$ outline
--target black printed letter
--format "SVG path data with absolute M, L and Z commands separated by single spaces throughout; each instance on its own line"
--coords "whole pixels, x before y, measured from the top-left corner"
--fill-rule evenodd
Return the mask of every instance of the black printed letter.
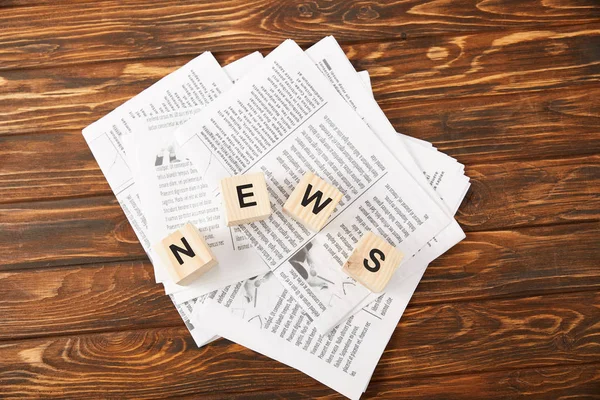
M 325 208 L 328 204 L 332 202 L 332 198 L 328 198 L 324 202 L 320 204 L 323 194 L 324 193 L 318 190 L 314 195 L 310 195 L 312 188 L 312 184 L 308 184 L 307 189 L 300 204 L 305 207 L 310 204 L 315 199 L 315 204 L 313 207 L 313 214 L 317 214 Z
M 371 272 L 377 272 L 380 268 L 381 265 L 379 261 L 375 257 L 375 255 L 379 255 L 381 261 L 385 261 L 385 254 L 380 250 L 375 248 L 370 251 L 369 255 L 371 260 L 375 263 L 375 267 L 370 267 L 367 259 L 363 259 L 363 264 L 366 269 Z
M 244 208 L 248 207 L 255 206 L 258 204 L 254 201 L 245 203 L 244 200 L 245 197 L 250 197 L 254 196 L 254 192 L 242 193 L 243 188 L 244 189 L 252 188 L 254 186 L 251 184 L 246 184 L 244 185 L 236 186 L 237 193 L 239 202 L 240 208 Z
M 185 248 L 186 249 L 184 249 L 173 244 L 169 246 L 170 249 L 181 266 L 184 263 L 179 253 L 183 253 L 189 257 L 194 257 L 195 255 L 194 251 L 188 243 L 185 237 L 182 237 L 182 243 L 184 244 Z

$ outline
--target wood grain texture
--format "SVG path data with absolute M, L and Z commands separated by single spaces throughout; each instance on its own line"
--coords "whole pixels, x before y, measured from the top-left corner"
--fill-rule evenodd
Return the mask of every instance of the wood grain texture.
M 600 216 L 600 187 L 596 182 L 600 177 L 600 155 L 593 156 L 537 161 L 522 161 L 466 166 L 466 173 L 471 179 L 471 187 L 456 217 L 466 231 L 497 229 L 503 227 L 554 224 L 576 221 L 598 220 Z
M 596 222 L 584 224 L 570 224 L 521 229 L 509 231 L 505 230 L 468 233 L 465 240 L 433 262 L 428 268 L 412 301 L 417 304 L 459 301 L 469 299 L 486 299 L 498 297 L 529 296 L 538 296 L 547 293 L 570 292 L 580 290 L 593 290 L 599 283 L 600 272 L 597 267 L 600 256 L 600 248 L 596 245 L 600 232 L 600 224 Z
M 600 125 L 600 92 L 593 87 L 588 89 L 575 89 L 542 91 L 534 94 L 524 93 L 495 97 L 491 100 L 474 97 L 441 102 L 419 102 L 401 107 L 391 113 L 387 111 L 388 115 L 397 115 L 390 119 L 398 131 L 433 142 L 441 150 L 467 164 L 521 160 L 534 160 L 561 157 L 565 154 L 584 156 L 600 153 L 600 139 L 597 133 Z
M 565 400 L 575 398 L 597 399 L 599 390 L 600 364 L 510 370 L 488 373 L 403 379 L 401 386 L 385 381 L 372 383 L 368 388 L 363 398 L 407 400 L 441 398 L 447 400 L 466 400 L 496 399 L 500 400 L 521 398 Z M 314 387 L 269 391 L 268 395 L 270 399 L 344 399 L 341 395 L 333 393 L 321 386 Z M 243 399 L 262 399 L 266 395 L 262 393 L 246 393 L 242 394 L 233 394 L 227 397 L 232 400 Z M 221 398 L 217 395 L 212 396 L 202 396 L 207 399 Z
M 75 3 L 65 7 L 46 5 L 14 8 L 0 15 L 0 49 L 1 69 L 48 66 L 103 60 L 130 59 L 140 54 L 146 57 L 166 57 L 184 54 L 195 54 L 209 47 L 214 51 L 271 48 L 290 36 L 302 44 L 312 43 L 333 31 L 341 41 L 400 40 L 416 36 L 477 32 L 512 28 L 532 30 L 572 24 L 595 23 L 600 16 L 600 8 L 594 0 L 550 2 L 542 3 L 531 1 L 517 5 L 507 0 L 487 3 L 472 0 L 449 6 L 449 2 L 416 0 L 381 2 L 343 1 L 337 2 L 315 1 L 297 3 L 291 0 L 271 2 L 266 0 L 213 2 L 186 1 L 175 3 L 163 1 L 148 2 L 107 0 L 90 3 Z
M 467 234 L 467 238 L 429 266 L 411 302 L 412 305 L 448 304 L 454 302 L 541 295 L 551 293 L 598 290 L 600 286 L 600 270 L 597 262 L 600 257 L 600 249 L 596 245 L 600 230 L 599 223 L 585 223 L 536 228 L 526 228 L 513 231 L 478 232 Z M 80 332 L 87 333 L 118 329 L 140 329 L 168 325 L 181 325 L 180 319 L 160 285 L 155 284 L 151 264 L 145 262 L 123 262 L 0 273 L 0 298 L 7 300 L 0 302 L 2 321 L 0 325 L 0 340 L 5 340 L 54 335 L 70 335 Z
M 600 295 L 594 292 L 575 293 L 483 302 L 451 303 L 446 305 L 418 306 L 407 308 L 396 332 L 390 340 L 388 349 L 379 364 L 379 376 L 374 376 L 373 381 L 408 376 L 447 374 L 472 371 L 485 371 L 573 363 L 597 362 L 595 353 L 600 350 L 597 342 Z M 554 304 L 550 310 L 548 304 Z
M 139 261 L 127 262 L 123 261 L 119 263 L 88 265 L 65 268 L 51 268 L 40 270 L 0 273 L 0 296 L 3 300 L 0 304 L 0 313 L 2 320 L 0 327 L 0 340 L 7 340 L 19 338 L 29 338 L 52 335 L 62 335 L 123 329 L 127 330 L 166 326 L 183 326 L 183 322 L 164 291 L 161 285 L 155 283 L 152 265 L 147 261 L 143 262 Z
M 0 231 L 0 269 L 7 270 L 18 268 L 28 268 L 122 260 L 141 259 L 146 257 L 144 252 L 116 199 L 112 197 L 91 197 L 78 199 L 44 202 L 36 202 L 6 205 L 0 208 L 0 219 L 2 227 Z
M 311 385 L 312 380 L 299 372 L 224 340 L 198 350 L 182 328 L 162 328 L 89 335 L 55 337 L 0 344 L 0 394 L 5 396 L 28 392 L 44 395 L 58 395 L 71 398 L 99 395 L 125 397 L 159 397 L 167 395 L 185 395 L 217 392 L 223 396 L 232 393 L 263 391 L 284 386 L 298 388 Z M 596 322 L 600 316 L 600 294 L 580 293 L 522 299 L 409 307 L 379 364 L 373 377 L 373 383 L 388 380 L 400 381 L 443 372 L 443 375 L 498 371 L 509 368 L 527 368 L 550 367 L 557 365 L 597 362 L 600 352 L 597 340 L 600 328 Z M 560 307 L 548 308 L 548 301 L 560 302 Z M 166 378 L 170 384 L 168 388 L 163 385 Z
M 600 289 L 600 181 L 600 4 L 595 0 L 460 1 L 432 0 L 355 1 L 229 0 L 224 2 L 116 0 L 0 0 L 0 324 L 0 398 L 149 398 L 258 399 L 341 398 L 338 394 L 293 369 L 223 339 L 198 350 L 169 299 L 154 281 L 152 269 L 81 135 L 81 129 L 203 51 L 211 49 L 222 64 L 258 49 L 265 54 L 289 36 L 306 45 L 333 33 L 358 70 L 370 71 L 376 99 L 398 131 L 430 141 L 465 164 L 473 185 L 457 216 L 468 237 L 429 266 L 362 399 L 549 399 L 600 398 Z
M 446 107 L 439 101 L 472 96 L 485 98 L 512 94 L 539 94 L 528 101 L 532 103 L 553 100 L 552 93 L 538 93 L 542 90 L 567 88 L 572 91 L 600 79 L 600 30 L 595 24 L 529 32 L 519 30 L 417 38 L 413 40 L 372 43 L 342 44 L 348 56 L 358 70 L 368 70 L 372 76 L 375 94 L 381 106 L 391 119 L 412 118 L 404 109 L 418 101 L 439 104 L 441 109 Z M 40 70 L 0 71 L 0 101 L 0 134 L 39 133 L 54 130 L 79 130 L 101 117 L 166 74 L 190 60 L 191 56 L 164 59 L 93 63 L 93 67 L 70 66 Z M 590 96 L 581 116 L 595 117 L 595 123 L 600 125 L 597 96 Z M 223 63 L 236 59 L 248 52 L 216 52 L 217 58 Z M 193 54 L 215 49 L 207 47 Z M 485 103 L 496 101 L 490 98 Z
M 599 398 L 600 365 L 596 364 L 588 365 L 573 365 L 557 367 L 519 369 L 479 374 L 471 374 L 456 376 L 440 376 L 403 380 L 403 385 L 393 385 L 384 381 L 375 383 L 370 386 L 366 393 L 366 398 L 409 399 L 423 399 L 442 398 L 448 400 L 469 399 L 478 400 L 482 398 L 489 399 L 512 399 L 516 398 L 565 400 L 573 398 Z
M 0 203 L 39 200 L 51 198 L 57 199 L 89 196 L 108 195 L 112 193 L 107 182 L 84 139 L 81 131 L 66 133 L 47 133 L 39 135 L 23 135 L 11 137 L 0 137 L 0 158 L 2 162 L 0 166 Z

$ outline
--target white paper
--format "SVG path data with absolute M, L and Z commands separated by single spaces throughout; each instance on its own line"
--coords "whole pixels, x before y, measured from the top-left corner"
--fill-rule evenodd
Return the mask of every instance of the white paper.
M 356 309 L 349 313 L 352 317 L 337 327 L 328 350 L 319 358 L 327 342 L 326 337 L 320 337 L 307 316 L 303 319 L 298 305 L 278 282 L 269 274 L 236 284 L 235 288 L 226 288 L 210 295 L 212 299 L 198 304 L 193 316 L 203 321 L 215 321 L 211 326 L 219 334 L 300 370 L 351 398 L 358 398 L 367 386 L 373 371 L 398 321 L 427 266 L 431 261 L 464 238 L 464 234 L 455 221 L 424 247 L 411 261 L 412 267 L 399 269 L 389 283 L 386 294 L 376 299 L 367 298 Z M 373 323 L 359 345 L 349 335 L 339 338 L 347 323 L 354 329 L 362 333 L 369 317 Z M 343 358 L 340 364 L 336 367 L 337 356 L 331 357 L 331 353 L 337 351 L 336 355 L 342 355 L 340 348 L 353 348 L 357 346 L 351 365 L 357 367 L 353 370 L 339 367 L 349 361 Z M 320 338 L 321 343 L 314 352 L 311 346 L 304 350 L 307 340 L 318 342 Z M 224 318 L 225 306 L 230 309 L 230 316 Z M 282 305 L 276 305 L 282 298 L 286 300 Z
M 416 161 L 410 148 L 418 148 L 425 164 L 429 168 L 443 176 L 445 171 L 449 174 L 454 174 L 460 169 L 464 170 L 464 166 L 445 154 L 439 152 L 425 141 L 417 140 L 404 135 L 398 135 L 377 104 L 367 90 L 368 86 L 355 70 L 334 38 L 330 36 L 323 39 L 306 51 L 311 58 L 348 104 L 352 106 L 371 128 L 393 151 L 394 155 L 411 173 L 416 180 L 438 204 L 442 203 L 449 215 L 454 215 L 468 188 L 468 179 L 461 174 L 458 178 L 464 179 L 460 184 L 444 187 L 445 190 L 436 191 L 439 186 L 439 179 L 426 180 L 427 173 Z M 404 274 L 415 268 L 413 261 L 408 260 L 404 269 L 396 273 Z M 451 233 L 461 230 L 455 220 L 445 228 Z M 423 249 L 430 251 L 435 239 Z M 375 298 L 374 294 L 364 300 L 369 301 Z M 443 237 L 453 237 L 447 232 Z M 441 197 L 442 192 L 446 198 Z M 466 179 L 467 185 L 463 185 Z
M 429 142 L 397 133 L 402 136 L 410 153 L 432 187 L 444 201 L 453 214 L 455 213 L 470 185 L 468 177 L 464 176 L 464 165 L 460 164 L 457 160 L 439 151 Z M 367 89 L 371 92 L 371 86 L 370 77 L 368 71 L 362 71 L 357 74 Z M 335 47 L 334 43 L 327 43 L 329 47 Z M 455 189 L 457 185 L 461 187 L 460 191 Z M 324 40 L 334 40 L 329 38 Z
M 431 261 L 439 256 L 443 251 L 464 238 L 464 235 L 456 222 L 453 222 L 451 228 L 446 228 L 445 233 L 441 233 L 438 237 L 430 242 L 422 251 L 427 252 L 427 254 L 423 254 L 420 259 L 428 258 Z M 396 273 L 397 279 L 402 279 L 415 273 L 422 273 L 427 265 L 419 265 L 417 259 L 410 260 L 410 268 L 403 268 Z M 212 334 L 211 325 L 206 318 L 202 317 L 196 325 L 207 331 L 206 335 L 210 336 Z M 432 162 L 437 161 L 442 165 L 436 165 L 435 168 L 441 170 L 446 160 L 438 156 L 433 158 Z M 373 300 L 373 294 L 362 302 L 367 304 Z M 263 281 L 259 278 L 254 278 L 252 284 Z M 250 302 L 253 298 L 252 293 L 246 295 Z M 432 149 L 432 151 L 437 152 L 430 144 L 427 148 Z M 264 287 L 261 293 L 268 293 Z M 358 309 L 362 308 L 366 304 L 361 304 Z M 356 309 L 349 313 L 352 314 L 357 310 Z M 213 292 L 212 296 L 216 295 Z
M 268 271 L 268 267 L 260 258 L 238 227 L 227 227 L 223 214 L 218 186 L 206 181 L 205 176 L 212 176 L 211 168 L 218 168 L 217 160 L 208 159 L 206 169 L 198 170 L 188 159 L 184 151 L 177 144 L 173 135 L 174 129 L 154 128 L 149 120 L 142 119 L 134 125 L 132 136 L 134 144 L 132 148 L 135 156 L 134 172 L 142 204 L 148 227 L 148 236 L 151 243 L 156 243 L 173 231 L 181 227 L 188 222 L 192 222 L 203 235 L 219 263 L 199 279 L 185 286 L 174 283 L 166 273 L 166 269 L 151 251 L 157 280 L 163 283 L 167 294 L 171 294 L 177 304 L 191 300 L 214 290 Z M 260 53 L 254 53 L 231 64 L 227 70 L 237 77 L 253 67 L 263 59 Z M 222 92 L 229 90 L 233 85 L 230 78 L 220 68 L 211 72 L 218 77 L 212 77 L 219 85 Z M 163 125 L 169 125 L 170 119 L 162 119 Z M 196 112 L 202 109 L 197 107 Z
M 219 94 L 218 82 L 211 81 L 212 77 L 217 77 L 223 72 L 211 53 L 204 53 L 170 74 L 83 130 L 83 135 L 109 184 L 116 196 L 145 251 L 149 252 L 150 244 L 146 234 L 146 222 L 140 207 L 137 191 L 123 142 L 123 137 L 130 133 L 132 125 L 136 119 L 151 118 L 158 122 L 165 114 L 178 115 L 191 115 L 195 104 L 211 100 Z M 201 84 L 208 89 L 197 95 L 188 94 Z
M 317 329 L 294 299 L 272 275 L 262 276 L 219 291 L 210 299 L 195 308 L 193 320 L 211 321 L 211 326 L 219 335 L 299 370 L 350 398 L 357 400 L 366 388 L 381 355 L 425 270 L 430 253 L 422 252 L 414 257 L 420 268 L 405 276 L 395 275 L 386 292 L 339 325 L 327 335 L 320 335 Z M 450 247 L 461 240 L 462 236 L 457 236 L 446 247 Z
M 230 80 L 223 73 L 220 66 L 210 53 L 204 53 L 162 79 L 113 111 L 84 129 L 83 134 L 103 173 L 116 196 L 145 251 L 149 254 L 151 242 L 148 238 L 147 224 L 139 200 L 138 189 L 133 178 L 132 167 L 126 149 L 126 138 L 130 136 L 132 127 L 141 120 L 147 121 L 154 131 L 169 131 L 187 119 L 231 85 Z M 239 74 L 251 67 L 261 55 L 256 53 L 234 62 L 229 69 Z M 231 278 L 230 283 L 241 278 L 255 275 L 256 271 L 250 271 Z M 194 302 L 178 308 L 181 314 L 187 308 L 191 309 Z M 191 330 L 193 336 L 198 341 L 195 332 Z
M 388 148 L 392 149 L 396 158 L 437 205 L 446 211 L 448 215 L 452 215 L 449 208 L 435 192 L 425 179 L 421 170 L 415 162 L 405 142 L 408 137 L 403 135 L 398 135 L 393 127 L 364 84 L 339 45 L 331 35 L 323 39 L 305 51 L 338 92 Z
M 178 304 L 175 301 L 172 296 L 170 296 L 171 300 L 172 300 L 186 327 L 191 334 L 197 346 L 201 347 L 219 338 L 219 336 L 216 336 L 204 329 L 198 329 L 195 325 L 195 321 L 193 321 L 193 315 L 192 313 L 197 300 L 195 299 L 185 302 Z
M 341 266 L 364 231 L 373 229 L 406 255 L 406 261 L 448 224 L 451 220 L 423 190 L 389 152 L 357 114 L 349 107 L 296 44 L 288 40 L 271 53 L 253 73 L 243 78 L 226 94 L 177 130 L 176 137 L 200 170 L 212 155 L 218 157 L 222 172 L 214 175 L 215 182 L 226 176 L 257 171 L 265 172 L 272 202 L 273 214 L 269 219 L 242 226 L 257 251 L 282 283 L 316 321 L 323 333 L 330 329 L 371 292 L 341 272 Z M 282 206 L 303 173 L 308 170 L 316 171 L 342 190 L 344 197 L 324 228 L 315 235 L 282 213 Z

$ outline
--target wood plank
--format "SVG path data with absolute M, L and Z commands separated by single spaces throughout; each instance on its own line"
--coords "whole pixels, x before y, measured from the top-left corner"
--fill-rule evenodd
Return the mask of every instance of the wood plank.
M 498 102 L 506 106 L 522 97 L 534 94 L 517 114 L 513 108 L 511 113 L 489 115 L 483 126 L 497 120 L 506 121 L 507 116 L 525 115 L 514 122 L 527 121 L 534 110 L 540 121 L 556 115 L 547 111 L 566 116 L 573 115 L 556 104 L 549 111 L 542 106 L 558 99 L 554 93 L 539 92 L 548 89 L 568 89 L 559 99 L 572 95 L 574 90 L 594 89 L 584 85 L 600 79 L 600 52 L 593 50 L 600 45 L 600 28 L 594 25 L 558 28 L 554 31 L 526 31 L 488 32 L 466 35 L 457 34 L 441 37 L 429 37 L 385 43 L 364 43 L 344 45 L 344 49 L 358 70 L 370 70 L 377 99 L 396 126 L 404 128 L 401 122 L 415 120 L 412 108 L 424 102 L 437 107 L 435 115 L 439 121 L 439 112 L 447 108 L 441 101 L 472 96 L 481 97 L 516 94 L 520 97 L 480 100 L 470 106 L 478 110 L 482 105 Z M 0 113 L 5 121 L 0 120 L 0 134 L 39 133 L 57 130 L 79 130 L 98 119 L 160 78 L 188 61 L 190 56 L 176 58 L 95 63 L 86 67 L 76 66 L 37 70 L 17 70 L 0 72 Z M 598 124 L 599 111 L 598 96 L 590 93 L 584 107 L 575 99 L 575 105 L 584 109 L 574 115 L 596 117 L 581 125 Z M 245 54 L 244 52 L 217 53 L 220 62 L 228 62 Z M 430 133 L 426 130 L 419 133 L 440 134 L 445 130 L 439 129 Z M 453 117 L 448 116 L 448 126 L 456 125 Z M 579 120 L 566 120 L 565 125 Z
M 539 399 L 597 398 L 600 385 L 600 364 L 582 365 L 527 369 L 520 369 L 479 374 L 472 374 L 453 376 L 437 376 L 422 378 L 405 378 L 402 382 L 384 381 L 371 383 L 361 399 L 389 399 L 406 400 L 441 398 L 448 400 L 480 400 L 484 398 L 489 400 L 496 399 L 500 400 L 520 398 Z M 344 399 L 341 395 L 334 393 L 322 385 L 312 387 L 272 391 L 266 393 L 271 399 L 305 399 L 309 398 Z M 227 396 L 229 400 L 246 399 L 264 399 L 265 393 L 245 393 Z M 221 395 L 203 396 L 206 400 L 221 398 Z
M 120 260 L 142 259 L 146 256 L 123 212 L 115 198 L 106 196 L 43 202 L 22 203 L 15 205 L 0 206 L 0 269 L 7 270 L 18 268 L 28 268 L 47 267 L 66 264 L 78 264 L 94 262 L 106 262 Z
M 487 232 L 477 232 L 467 233 L 467 238 L 432 263 L 428 268 L 412 300 L 413 304 L 425 304 L 519 296 L 530 296 L 554 293 L 597 289 L 600 284 L 600 272 L 597 267 L 600 260 L 600 248 L 596 245 L 600 232 L 600 223 L 572 224 Z
M 7 396 L 31 391 L 40 396 L 89 397 L 100 393 L 104 396 L 133 397 L 158 397 L 166 395 L 200 395 L 211 392 L 221 394 L 255 392 L 291 387 L 300 388 L 314 385 L 311 379 L 296 371 L 224 340 L 197 350 L 184 328 L 162 328 L 143 330 L 26 340 L 0 344 L 0 395 Z M 442 374 L 449 375 L 501 371 L 514 367 L 530 369 L 597 362 L 600 352 L 596 339 L 600 333 L 600 293 L 585 292 L 552 296 L 416 307 L 408 308 L 374 374 L 373 382 L 396 382 Z M 598 379 L 588 375 L 587 381 Z
M 383 107 L 397 131 L 432 142 L 440 149 L 465 164 L 482 163 L 562 157 L 566 155 L 579 156 L 600 153 L 600 137 L 598 133 L 600 125 L 600 91 L 589 87 L 585 89 L 569 89 L 528 94 L 499 96 L 490 99 L 477 97 L 439 102 L 418 102 L 407 106 L 393 105 Z
M 458 220 L 466 231 L 478 231 L 560 223 L 595 221 L 599 219 L 600 197 L 594 188 L 599 186 L 600 155 L 562 159 L 467 166 L 467 173 L 472 179 L 472 186 L 457 215 Z M 144 253 L 118 203 L 112 195 L 105 196 L 0 205 L 0 270 L 112 261 L 124 259 L 139 259 L 144 257 Z M 30 199 L 47 197 L 48 190 L 45 183 L 37 185 L 34 179 L 23 178 L 21 189 L 9 189 L 15 185 L 13 176 L 8 175 L 1 197 L 5 200 L 17 200 L 20 193 L 27 192 Z M 60 185 L 62 189 L 54 189 L 56 193 L 74 196 L 92 193 L 85 185 L 75 177 Z M 18 162 L 18 151 L 13 159 Z
M 529 399 L 539 399 L 593 398 L 598 396 L 600 385 L 600 365 L 596 364 L 589 365 L 570 365 L 558 367 L 527 369 L 517 369 L 483 374 L 419 378 L 403 380 L 401 385 L 385 381 L 373 383 L 366 392 L 366 397 L 397 399 L 420 399 L 443 398 L 447 400 L 460 399 L 509 399 L 525 397 Z
M 600 231 L 599 223 L 588 223 L 503 231 L 469 233 L 464 241 L 430 265 L 411 302 L 412 306 L 423 306 L 461 301 L 477 301 L 495 298 L 539 295 L 549 293 L 595 290 L 600 289 L 600 271 L 597 267 L 600 259 L 600 250 L 596 244 Z M 2 320 L 0 327 L 0 340 L 37 337 L 43 335 L 64 335 L 120 329 L 134 329 L 181 324 L 180 318 L 159 285 L 155 284 L 151 265 L 147 262 L 128 262 L 0 273 L 0 313 Z
M 562 27 L 554 30 L 519 30 L 423 38 L 411 41 L 382 43 L 376 47 L 371 44 L 344 46 L 345 50 L 358 70 L 369 70 L 373 80 L 372 84 L 380 104 L 410 104 L 419 101 L 428 101 L 470 96 L 494 96 L 510 94 L 523 94 L 546 89 L 589 87 L 589 83 L 597 81 L 600 74 L 600 53 L 594 49 L 600 44 L 600 24 Z
M 280 387 L 282 378 L 288 383 L 292 377 L 296 388 L 315 386 L 313 379 L 273 360 L 225 340 L 219 340 L 199 350 L 184 327 L 115 332 L 90 335 L 79 335 L 0 343 L 0 397 L 17 396 L 24 393 L 33 393 L 41 397 L 86 398 L 102 397 L 123 398 L 161 398 L 180 395 L 220 393 L 224 396 L 230 393 L 255 393 Z
M 462 34 L 511 28 L 524 30 L 539 29 L 547 30 L 557 26 L 597 22 L 600 12 L 600 8 L 595 1 L 546 3 L 529 2 L 518 5 L 506 0 L 483 5 L 476 1 L 456 3 L 414 0 L 381 3 L 354 1 L 298 3 L 290 0 L 274 2 L 262 0 L 251 3 L 235 0 L 225 2 L 168 2 L 164 0 L 150 3 L 139 1 L 123 3 L 116 0 L 107 0 L 90 3 L 74 3 L 64 7 L 49 5 L 7 8 L 0 16 L 0 57 L 3 61 L 0 69 L 9 69 L 95 61 L 172 56 L 186 54 L 195 54 L 208 49 L 214 51 L 271 48 L 290 36 L 303 44 L 311 43 L 332 32 L 342 41 L 403 40 L 414 37 L 458 33 Z
M 32 201 L 53 198 L 54 199 L 104 195 L 113 195 L 111 190 L 80 131 L 63 133 L 49 133 L 41 135 L 22 135 L 7 137 L 0 137 L 0 158 L 3 162 L 0 168 L 0 203 L 24 201 Z
M 152 265 L 148 261 L 128 262 L 124 261 L 114 264 L 104 264 L 66 268 L 54 268 L 26 271 L 0 273 L 0 293 L 3 300 L 0 305 L 0 313 L 2 320 L 0 331 L 0 340 L 56 335 L 61 335 L 112 330 L 126 330 L 166 326 L 183 326 L 181 319 L 161 285 L 155 283 Z
M 408 376 L 463 373 L 471 371 L 486 371 L 592 362 L 597 362 L 598 338 L 600 311 L 600 292 L 582 292 L 525 298 L 466 303 L 452 303 L 428 306 L 408 307 L 379 365 L 379 375 L 373 380 L 398 379 Z
M 598 220 L 600 216 L 600 195 L 597 181 L 600 177 L 600 155 L 551 160 L 506 162 L 502 163 L 467 166 L 466 173 L 471 179 L 471 187 L 456 217 L 465 231 L 477 231 L 519 226 L 550 224 L 578 221 Z

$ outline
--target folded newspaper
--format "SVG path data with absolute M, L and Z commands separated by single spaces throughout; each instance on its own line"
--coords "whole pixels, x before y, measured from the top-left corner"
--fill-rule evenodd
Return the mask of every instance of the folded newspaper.
M 83 135 L 153 265 L 156 281 L 163 285 L 199 347 L 222 336 L 297 369 L 350 398 L 357 399 L 365 391 L 376 366 L 428 264 L 466 237 L 453 217 L 470 185 L 464 166 L 426 142 L 397 133 L 372 96 L 368 71 L 357 72 L 333 37 L 326 37 L 305 51 L 288 39 L 265 57 L 257 51 L 222 68 L 210 52 L 203 53 L 83 130 Z M 198 227 L 220 264 L 189 285 L 175 284 L 151 246 L 189 221 Z M 361 235 L 368 230 L 377 233 L 406 255 L 383 294 L 374 294 L 340 270 Z M 325 227 L 316 234 L 283 214 L 282 206 L 302 174 L 313 170 L 334 183 L 345 194 Z M 228 228 L 222 211 L 219 182 L 222 178 L 250 172 L 264 172 L 274 214 L 266 220 Z

